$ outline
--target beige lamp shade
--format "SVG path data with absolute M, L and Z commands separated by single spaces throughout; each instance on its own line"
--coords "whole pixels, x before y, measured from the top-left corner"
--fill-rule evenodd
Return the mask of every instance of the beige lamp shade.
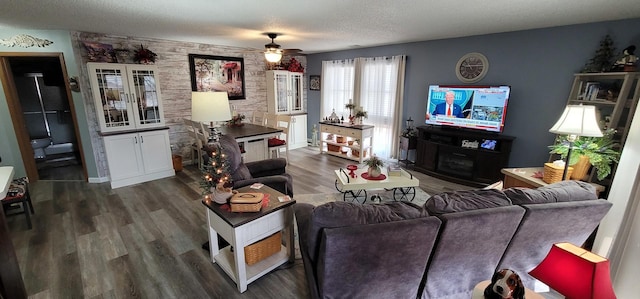
M 593 137 L 602 137 L 603 135 L 599 127 L 597 119 L 596 120 L 595 106 L 583 105 L 567 105 L 563 113 L 559 119 L 549 131 L 552 133 L 564 135 L 571 135 Z
M 227 92 L 192 92 L 192 120 L 200 122 L 209 122 L 226 121 L 231 120 L 231 116 Z

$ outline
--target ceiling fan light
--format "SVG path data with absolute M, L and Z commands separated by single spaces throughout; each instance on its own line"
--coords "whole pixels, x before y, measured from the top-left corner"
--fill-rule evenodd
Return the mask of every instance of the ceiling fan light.
M 282 53 L 281 50 L 277 49 L 269 49 L 265 51 L 265 59 L 270 62 L 272 63 L 276 63 L 280 61 L 282 57 Z

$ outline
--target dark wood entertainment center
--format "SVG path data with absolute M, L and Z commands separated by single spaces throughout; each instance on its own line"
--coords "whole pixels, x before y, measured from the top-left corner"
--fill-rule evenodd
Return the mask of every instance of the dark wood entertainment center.
M 501 169 L 507 167 L 512 144 L 515 137 L 495 133 L 434 126 L 417 126 L 418 132 L 415 169 L 426 174 L 450 181 L 471 186 L 483 186 L 493 183 L 502 179 Z M 482 143 L 496 141 L 494 150 L 482 148 Z

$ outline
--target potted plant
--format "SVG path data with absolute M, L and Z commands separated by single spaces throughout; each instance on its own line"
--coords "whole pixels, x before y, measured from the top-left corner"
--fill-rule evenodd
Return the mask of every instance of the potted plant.
M 227 125 L 230 127 L 240 127 L 244 125 L 242 121 L 246 118 L 245 115 L 241 114 L 236 114 L 238 115 L 233 116 L 231 120 L 227 122 Z
M 573 179 L 582 179 L 586 174 L 589 168 L 589 164 L 595 168 L 598 180 L 602 180 L 611 173 L 611 164 L 618 163 L 620 155 L 619 144 L 612 139 L 616 132 L 613 128 L 603 132 L 603 137 L 579 137 L 573 144 L 569 165 L 573 165 L 574 169 L 572 176 Z M 567 136 L 558 136 L 554 145 L 549 146 L 551 154 L 558 154 L 564 159 L 566 158 L 569 146 L 569 142 L 567 140 Z M 581 161 L 586 164 L 583 171 L 577 171 L 582 165 L 578 164 Z
M 354 117 L 358 120 L 357 123 L 358 124 L 362 124 L 362 118 L 367 118 L 368 116 L 366 111 L 358 109 L 356 109 Z
M 375 155 L 373 155 L 368 159 L 364 160 L 363 162 L 367 167 L 368 165 L 368 173 L 369 177 L 378 177 L 381 173 L 381 168 L 384 164 L 382 160 Z

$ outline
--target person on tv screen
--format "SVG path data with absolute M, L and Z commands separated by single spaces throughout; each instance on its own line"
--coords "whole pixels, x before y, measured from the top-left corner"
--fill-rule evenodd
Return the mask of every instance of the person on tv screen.
M 451 117 L 464 118 L 463 110 L 460 106 L 454 103 L 455 95 L 453 91 L 447 91 L 445 94 L 445 102 L 436 105 L 435 109 L 432 113 L 433 116 L 439 115 L 443 115 Z M 430 119 L 431 115 L 427 112 L 426 119 Z

